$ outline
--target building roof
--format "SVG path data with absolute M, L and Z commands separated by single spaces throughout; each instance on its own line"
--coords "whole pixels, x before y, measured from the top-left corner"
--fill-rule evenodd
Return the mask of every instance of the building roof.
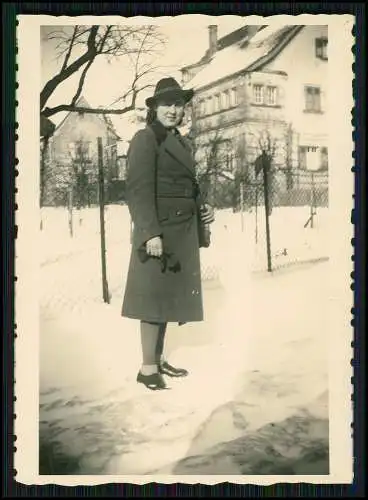
M 100 121 L 104 124 L 104 126 L 108 128 L 111 133 L 115 135 L 117 139 L 120 139 L 120 137 L 117 133 L 113 124 L 111 120 L 107 115 L 95 113 L 95 117 L 96 115 Z M 90 107 L 90 106 L 86 99 L 85 99 L 82 95 L 76 103 L 76 107 Z M 77 111 L 70 111 L 56 127 L 54 133 L 55 133 L 61 129 L 63 125 L 70 115 L 71 113 L 75 113 Z
M 218 39 L 217 44 L 217 52 L 218 52 L 236 43 L 241 42 L 245 42 L 248 38 L 251 30 L 252 30 L 256 27 L 254 26 L 245 25 L 237 29 Z M 210 49 L 207 49 L 204 55 L 198 62 L 187 65 L 181 70 L 189 69 L 200 65 L 207 62 L 211 59 L 210 54 Z M 258 30 L 262 30 L 265 26 L 260 25 Z
M 185 85 L 186 88 L 193 88 L 196 90 L 207 87 L 216 82 L 244 71 L 255 71 L 260 69 L 278 55 L 281 51 L 299 31 L 304 27 L 300 25 L 290 26 L 273 26 L 265 26 L 249 39 L 242 38 L 228 45 L 213 56 L 212 60 L 189 81 Z M 230 41 L 235 38 L 229 38 Z

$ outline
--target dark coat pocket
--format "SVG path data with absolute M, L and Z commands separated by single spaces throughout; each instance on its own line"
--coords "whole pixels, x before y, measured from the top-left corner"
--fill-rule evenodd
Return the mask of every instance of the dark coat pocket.
M 169 208 L 165 208 L 158 211 L 158 219 L 160 224 L 164 226 L 165 225 L 178 225 L 190 221 L 195 214 L 195 211 L 192 209 Z

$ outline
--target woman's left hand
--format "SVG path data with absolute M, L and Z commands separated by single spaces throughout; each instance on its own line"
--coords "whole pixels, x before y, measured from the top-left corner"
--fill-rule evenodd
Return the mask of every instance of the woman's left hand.
M 214 214 L 214 210 L 210 205 L 206 204 L 204 204 L 201 209 L 201 218 L 202 222 L 206 224 L 210 224 L 214 222 L 215 218 Z

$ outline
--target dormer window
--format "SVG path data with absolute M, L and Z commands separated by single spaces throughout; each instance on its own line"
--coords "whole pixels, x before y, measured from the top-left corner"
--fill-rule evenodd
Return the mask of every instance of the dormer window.
M 321 37 L 315 39 L 315 53 L 316 57 L 322 60 L 327 60 L 328 58 L 327 50 L 328 46 L 328 41 L 327 37 Z

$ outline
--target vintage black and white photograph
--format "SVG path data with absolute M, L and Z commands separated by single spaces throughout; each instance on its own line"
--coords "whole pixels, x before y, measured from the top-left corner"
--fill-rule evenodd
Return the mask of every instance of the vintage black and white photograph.
M 81 484 L 81 475 L 99 482 L 104 478 L 141 476 L 142 483 L 171 477 L 171 482 L 192 482 L 201 475 L 209 485 L 226 476 L 230 483 L 255 478 L 283 482 L 301 482 L 301 476 L 328 483 L 332 476 L 349 483 L 352 474 L 350 380 L 352 295 L 350 289 L 352 227 L 350 221 L 353 188 L 351 127 L 353 19 L 349 16 L 293 16 L 260 17 L 183 15 L 175 17 L 156 18 L 20 16 L 19 37 L 19 208 L 17 325 L 24 325 L 17 353 L 34 364 L 29 378 L 19 375 L 18 411 L 33 405 L 30 442 L 35 450 L 25 477 L 58 484 Z M 14 425 L 28 426 L 24 412 Z

